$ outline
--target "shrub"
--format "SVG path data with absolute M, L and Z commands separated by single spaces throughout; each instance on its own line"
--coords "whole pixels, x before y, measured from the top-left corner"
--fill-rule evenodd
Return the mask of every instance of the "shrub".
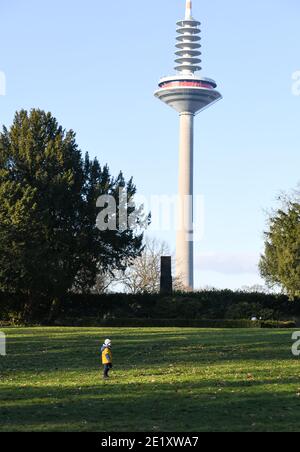
M 159 319 L 131 318 L 109 319 L 104 320 L 88 317 L 84 317 L 77 320 L 73 318 L 57 320 L 55 323 L 56 326 L 67 327 L 65 326 L 105 327 L 144 328 L 148 327 L 189 328 L 241 328 L 295 328 L 295 322 L 255 322 L 248 320 L 215 320 L 179 319 Z
M 188 321 L 221 320 L 238 320 L 250 319 L 253 315 L 266 321 L 287 320 L 300 317 L 300 303 L 296 301 L 291 303 L 285 295 L 236 292 L 226 290 L 224 291 L 206 291 L 191 293 L 180 293 L 169 296 L 150 294 L 137 295 L 119 294 L 90 295 L 80 294 L 69 294 L 59 300 L 54 313 L 50 312 L 45 301 L 36 303 L 34 315 L 30 320 L 31 323 L 52 324 L 59 318 L 59 321 L 84 319 L 88 323 L 88 318 L 99 322 L 111 320 L 120 321 L 124 319 L 153 319 L 159 320 L 167 319 L 178 320 L 178 322 Z M 26 321 L 26 297 L 23 296 L 0 294 L 0 321 Z M 52 306 L 49 301 L 48 306 Z

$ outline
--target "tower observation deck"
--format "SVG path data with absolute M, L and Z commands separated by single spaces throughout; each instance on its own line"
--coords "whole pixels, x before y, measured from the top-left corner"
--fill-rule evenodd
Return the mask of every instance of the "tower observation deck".
M 200 22 L 194 19 L 192 15 L 192 0 L 186 0 L 185 18 L 177 23 L 176 54 L 176 75 L 162 78 L 159 82 L 158 89 L 155 93 L 156 97 L 177 111 L 180 115 L 180 141 L 179 164 L 179 222 L 177 234 L 176 257 L 176 275 L 182 282 L 186 290 L 194 290 L 194 272 L 193 213 L 193 181 L 194 171 L 193 167 L 194 155 L 194 116 L 221 99 L 221 94 L 216 90 L 217 86 L 215 81 L 197 74 L 201 69 L 201 51 Z

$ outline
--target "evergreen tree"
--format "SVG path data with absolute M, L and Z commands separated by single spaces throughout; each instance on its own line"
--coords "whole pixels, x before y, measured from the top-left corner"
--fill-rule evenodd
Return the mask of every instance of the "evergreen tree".
M 96 203 L 99 195 L 111 195 L 118 200 L 120 188 L 126 188 L 129 201 L 136 194 L 136 188 L 131 179 L 127 184 L 122 174 L 115 178 L 111 177 L 108 166 L 101 167 L 97 159 L 91 161 L 87 153 L 84 159 L 75 141 L 74 131 L 65 131 L 51 114 L 38 110 L 33 110 L 29 113 L 23 110 L 17 113 L 10 129 L 4 127 L 0 137 L 0 290 L 10 292 L 27 294 L 34 304 L 40 296 L 57 299 L 75 286 L 87 290 L 93 286 L 100 266 L 102 272 L 122 269 L 141 253 L 143 239 L 142 228 L 142 212 L 133 205 L 128 209 L 128 213 L 136 213 L 135 228 L 123 230 L 108 230 L 100 231 L 96 226 L 97 210 Z
M 265 250 L 264 254 L 261 258 L 260 267 L 261 274 L 270 286 L 279 286 L 293 299 L 300 296 L 300 203 L 293 200 L 287 200 L 283 208 L 276 211 L 270 219 L 270 224 L 269 231 L 265 233 L 266 240 L 265 243 Z

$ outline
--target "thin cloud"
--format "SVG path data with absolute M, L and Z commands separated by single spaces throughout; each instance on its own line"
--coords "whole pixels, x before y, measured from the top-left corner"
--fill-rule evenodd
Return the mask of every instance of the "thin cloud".
M 199 256 L 196 261 L 196 265 L 198 270 L 205 271 L 211 271 L 224 274 L 258 274 L 258 267 L 259 257 L 257 254 L 241 253 L 220 253 L 216 252 L 214 253 L 206 253 Z

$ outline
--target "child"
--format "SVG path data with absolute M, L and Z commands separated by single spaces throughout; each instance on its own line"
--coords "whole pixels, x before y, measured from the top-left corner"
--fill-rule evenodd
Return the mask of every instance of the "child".
M 102 347 L 101 346 L 102 359 L 102 363 L 104 366 L 104 372 L 103 377 L 104 379 L 108 379 L 109 377 L 108 372 L 109 374 L 109 371 L 112 367 L 112 353 L 111 346 L 112 348 L 112 343 L 110 339 L 106 339 Z

